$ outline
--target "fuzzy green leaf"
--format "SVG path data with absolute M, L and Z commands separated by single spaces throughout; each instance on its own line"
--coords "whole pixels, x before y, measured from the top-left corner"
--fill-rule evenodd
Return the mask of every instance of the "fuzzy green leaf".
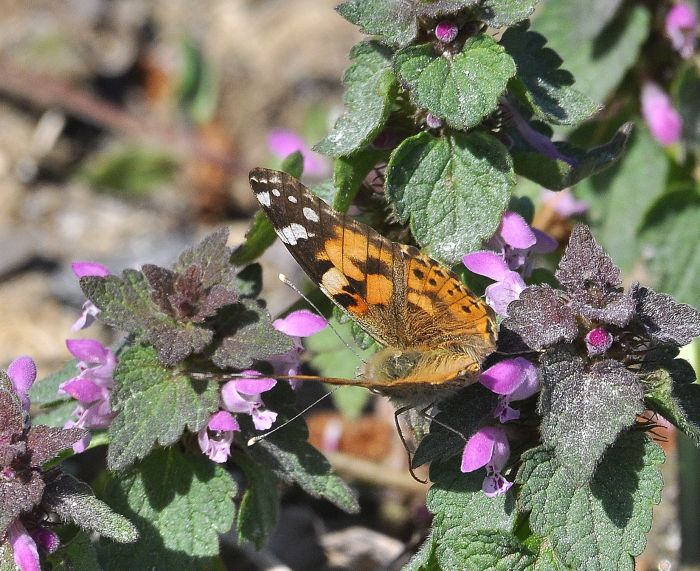
M 360 151 L 348 157 L 339 157 L 335 162 L 333 176 L 333 186 L 337 191 L 333 198 L 332 205 L 334 209 L 340 212 L 347 212 L 366 177 L 377 163 L 381 160 L 386 160 L 387 151 L 368 148 Z
M 361 43 L 353 47 L 350 53 L 351 65 L 346 71 L 343 80 L 345 87 L 344 102 L 347 110 L 336 122 L 331 133 L 314 147 L 315 151 L 333 157 L 349 155 L 371 142 L 379 133 L 389 116 L 393 102 L 398 90 L 398 84 L 392 68 L 391 51 L 377 42 L 370 41 Z
M 570 73 L 560 68 L 562 60 L 553 50 L 545 46 L 547 39 L 536 32 L 528 31 L 528 24 L 507 29 L 501 40 L 501 44 L 513 58 L 517 67 L 517 77 L 524 87 L 526 97 L 539 117 L 550 123 L 570 125 L 575 125 L 589 118 L 600 109 L 598 105 L 572 87 L 574 79 Z
M 235 289 L 240 298 L 257 298 L 262 290 L 262 266 L 256 262 L 248 265 L 237 273 L 235 280 Z
M 565 143 L 554 143 L 562 154 L 576 161 L 575 166 L 562 160 L 549 157 L 535 151 L 515 148 L 512 152 L 515 170 L 519 174 L 551 190 L 560 190 L 574 185 L 582 180 L 606 169 L 615 163 L 622 156 L 632 129 L 632 124 L 624 124 L 610 141 L 605 144 L 586 151 Z
M 64 521 L 75 524 L 87 532 L 94 532 L 120 543 L 134 543 L 139 537 L 138 531 L 127 518 L 113 511 L 106 503 L 95 497 L 94 493 L 88 485 L 67 474 L 63 474 L 48 484 L 44 493 L 43 501 L 52 513 L 56 514 Z
M 482 0 L 479 10 L 480 15 L 490 26 L 498 28 L 502 27 L 511 26 L 528 18 L 532 13 L 540 0 Z
M 433 44 L 424 44 L 403 49 L 395 55 L 395 67 L 401 81 L 409 91 L 412 99 L 417 105 L 428 110 L 434 115 L 443 119 L 451 126 L 460 129 L 468 129 L 477 125 L 488 115 L 497 109 L 499 97 L 505 92 L 509 79 L 516 74 L 516 64 L 502 46 L 489 36 L 481 35 L 467 39 L 461 52 L 449 57 L 437 52 Z
M 232 460 L 243 470 L 246 481 L 246 488 L 241 500 L 236 521 L 239 541 L 250 541 L 258 550 L 263 547 L 276 524 L 278 519 L 279 503 L 278 482 L 271 471 L 265 469 L 259 464 L 253 461 L 246 455 L 236 451 L 232 456 Z
M 291 338 L 273 328 L 269 313 L 254 300 L 242 300 L 242 302 L 230 306 L 223 311 L 220 317 L 226 328 L 222 332 L 223 337 L 213 353 L 212 360 L 220 368 L 236 368 L 243 369 L 251 366 L 255 360 L 262 360 L 285 353 L 294 347 Z
M 494 138 L 484 133 L 456 134 L 450 137 L 436 138 L 424 132 L 405 140 L 393 153 L 386 173 L 386 191 L 398 217 L 403 222 L 409 221 L 414 238 L 434 257 L 449 264 L 454 264 L 467 252 L 479 249 L 483 240 L 489 238 L 497 228 L 515 182 L 510 156 L 503 145 Z
M 517 479 L 522 486 L 519 499 L 521 510 L 530 511 L 530 526 L 534 532 L 548 539 L 555 554 L 564 564 L 581 571 L 634 571 L 633 557 L 641 553 L 645 546 L 645 535 L 651 527 L 652 505 L 659 502 L 663 483 L 659 467 L 664 460 L 663 451 L 642 432 L 632 432 L 623 436 L 606 454 L 590 484 L 577 488 L 571 483 L 551 450 L 541 446 L 525 453 Z
M 126 547 L 105 542 L 98 547 L 105 570 L 146 569 L 153 571 L 169 571 L 173 569 L 202 570 L 212 569 L 212 559 L 219 554 L 219 534 L 227 532 L 232 527 L 235 511 L 233 500 L 237 489 L 234 479 L 223 467 L 212 462 L 202 455 L 187 455 L 173 448 L 156 451 L 143 461 L 125 473 L 109 477 L 101 495 L 113 508 L 136 522 L 141 538 L 136 544 Z
M 613 443 L 620 432 L 634 424 L 636 417 L 644 408 L 642 403 L 643 393 L 641 385 L 634 374 L 616 361 L 606 360 L 595 363 L 587 370 L 582 358 L 565 349 L 553 348 L 542 357 L 539 371 L 542 388 L 538 408 L 543 417 L 541 431 L 544 444 L 553 448 L 563 475 L 569 477 L 574 484 L 580 485 L 590 480 L 600 459 L 609 445 Z
M 144 458 L 157 443 L 164 446 L 172 445 L 180 438 L 186 428 L 196 433 L 219 406 L 218 384 L 202 380 L 192 379 L 176 371 L 163 367 L 152 347 L 134 346 L 122 352 L 114 377 L 115 387 L 112 393 L 112 409 L 118 413 L 109 429 L 110 444 L 108 451 L 108 464 L 111 469 L 123 469 L 139 458 Z
M 687 189 L 663 194 L 651 207 L 644 222 L 639 242 L 645 253 L 654 278 L 656 289 L 669 293 L 678 301 L 700 308 L 700 289 L 697 285 L 700 278 L 700 196 L 695 189 Z
M 103 571 L 99 564 L 95 547 L 88 536 L 83 532 L 79 532 L 65 545 L 60 545 L 58 550 L 46 557 L 51 564 L 51 571 Z
M 671 422 L 688 436 L 696 446 L 700 446 L 700 384 L 695 383 L 695 372 L 688 362 L 681 359 L 675 359 L 666 367 L 658 369 L 645 376 L 645 383 L 648 387 L 645 396 L 645 400 L 649 407 Z
M 446 532 L 436 549 L 437 559 L 443 569 L 460 569 L 466 571 L 479 571 L 487 569 L 495 571 L 527 571 L 534 562 L 534 555 L 528 552 L 517 538 L 511 533 L 499 530 L 467 531 L 463 528 L 453 528 Z
M 638 59 L 640 48 L 648 36 L 651 18 L 646 6 L 638 5 L 615 12 L 620 0 L 597 0 L 583 3 L 579 0 L 549 0 L 544 5 L 533 23 L 533 28 L 547 38 L 550 47 L 556 51 L 563 60 L 565 66 L 576 79 L 577 89 L 596 102 L 602 102 L 619 83 L 630 68 Z M 577 24 L 575 25 L 562 25 L 563 21 Z
M 680 69 L 672 87 L 672 91 L 676 102 L 678 110 L 683 120 L 683 140 L 696 149 L 700 149 L 700 103 L 697 96 L 700 91 L 700 71 L 691 59 Z
M 497 403 L 497 396 L 480 384 L 476 383 L 460 391 L 440 403 L 440 411 L 436 418 L 440 422 L 455 429 L 466 438 L 470 437 L 487 419 L 491 417 Z M 412 459 L 412 464 L 414 468 L 435 460 L 444 461 L 462 452 L 466 443 L 454 433 L 436 422 L 431 424 L 430 431 L 421 441 Z
M 76 366 L 77 360 L 73 359 L 66 363 L 62 369 L 34 383 L 30 390 L 30 400 L 33 405 L 51 405 L 69 400 L 74 403 L 74 401 L 70 395 L 58 393 L 59 385 L 72 378 L 78 376 L 79 372 Z

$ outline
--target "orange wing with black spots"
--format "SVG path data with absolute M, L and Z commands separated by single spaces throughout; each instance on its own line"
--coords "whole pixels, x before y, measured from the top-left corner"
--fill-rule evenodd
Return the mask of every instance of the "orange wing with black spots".
M 350 314 L 364 330 L 381 343 L 398 351 L 386 353 L 382 362 L 371 366 L 372 374 L 383 378 L 372 380 L 388 385 L 420 384 L 424 378 L 432 378 L 431 384 L 439 384 L 455 378 L 464 371 L 478 366 L 485 355 L 492 351 L 495 344 L 495 323 L 492 311 L 450 271 L 415 248 L 390 241 L 368 226 L 336 212 L 294 178 L 282 172 L 259 168 L 250 172 L 250 182 L 259 203 L 268 216 L 278 236 L 308 275 L 330 299 Z M 403 361 L 399 357 L 396 367 L 389 361 L 397 355 L 410 355 Z

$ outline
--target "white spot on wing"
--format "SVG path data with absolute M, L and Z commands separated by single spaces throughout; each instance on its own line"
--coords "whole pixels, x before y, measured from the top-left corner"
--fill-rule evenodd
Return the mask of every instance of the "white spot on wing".
M 308 207 L 304 207 L 303 210 L 303 214 L 306 219 L 313 222 L 319 222 L 319 215 L 312 209 Z
M 275 175 L 270 178 L 270 183 L 276 184 L 280 184 L 281 182 L 281 180 L 279 176 Z
M 276 197 L 278 197 L 280 196 L 280 192 L 277 188 L 273 188 L 272 190 L 272 194 Z
M 293 223 L 279 229 L 278 234 L 280 238 L 285 244 L 296 245 L 298 240 L 307 239 L 316 235 L 312 233 L 308 233 L 305 227 L 297 223 Z
M 257 193 L 256 197 L 261 204 L 269 207 L 271 203 L 270 196 L 268 192 L 266 191 L 262 191 L 264 192 Z
M 293 203 L 297 203 L 297 198 L 295 196 L 291 195 L 289 195 L 288 198 L 289 201 Z

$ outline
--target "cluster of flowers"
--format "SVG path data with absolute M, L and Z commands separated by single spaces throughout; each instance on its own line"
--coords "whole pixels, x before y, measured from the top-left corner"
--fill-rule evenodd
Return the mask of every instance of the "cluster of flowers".
M 109 427 L 115 415 L 110 408 L 110 395 L 114 385 L 113 374 L 118 361 L 115 353 L 95 339 L 69 339 L 66 343 L 69 351 L 77 360 L 78 375 L 61 384 L 59 390 L 77 400 L 79 404 L 73 413 L 76 418 L 66 423 L 65 428 L 105 429 Z M 261 395 L 276 386 L 276 379 L 262 376 L 258 371 L 242 371 L 240 378 L 222 384 L 220 396 L 221 410 L 211 415 L 207 423 L 198 433 L 198 441 L 202 452 L 215 462 L 222 463 L 228 459 L 235 432 L 241 430 L 235 415 L 245 414 L 250 416 L 257 430 L 267 430 L 272 426 L 278 414 L 265 408 Z M 273 322 L 273 328 L 293 338 L 294 346 L 290 351 L 271 360 L 275 374 L 293 376 L 297 374 L 303 349 L 300 339 L 321 331 L 327 324 L 325 319 L 307 310 L 299 310 Z M 92 262 L 76 262 L 71 266 L 77 277 L 109 275 L 109 270 L 100 264 Z M 74 330 L 87 328 L 94 321 L 100 310 L 87 300 L 80 317 L 73 326 Z M 81 454 L 89 445 L 90 433 L 74 445 L 74 451 Z

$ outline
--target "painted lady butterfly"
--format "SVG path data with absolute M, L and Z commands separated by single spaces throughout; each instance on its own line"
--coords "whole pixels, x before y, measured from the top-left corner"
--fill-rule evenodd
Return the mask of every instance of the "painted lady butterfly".
M 495 347 L 495 318 L 491 309 L 475 295 L 448 269 L 413 247 L 390 241 L 368 226 L 335 211 L 297 180 L 285 173 L 257 167 L 250 172 L 250 183 L 257 199 L 271 221 L 278 236 L 308 275 L 333 302 L 344 310 L 370 335 L 386 347 L 373 355 L 357 379 L 346 383 L 332 380 L 327 382 L 359 385 L 391 396 L 412 398 L 421 395 L 434 400 L 438 393 L 450 392 L 475 381 L 483 360 Z

